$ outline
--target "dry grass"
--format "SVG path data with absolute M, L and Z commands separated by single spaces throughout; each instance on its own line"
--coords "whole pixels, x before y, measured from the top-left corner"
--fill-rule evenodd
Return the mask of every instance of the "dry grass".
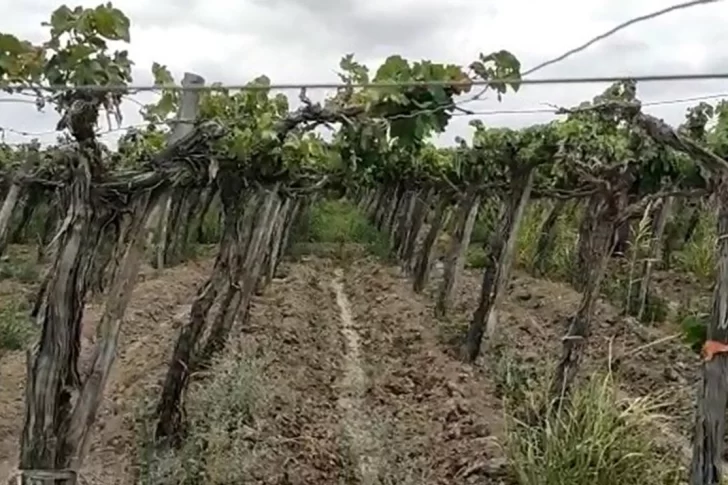
M 251 356 L 240 353 L 233 358 L 229 355 L 219 359 L 213 366 L 214 372 L 207 378 L 194 383 L 186 399 L 186 439 L 179 450 L 156 450 L 150 439 L 150 426 L 142 430 L 143 444 L 142 448 L 143 460 L 141 483 L 153 485 L 218 484 L 244 483 L 250 479 L 249 464 L 256 454 L 251 438 L 255 433 L 256 416 L 265 402 L 265 391 L 261 381 L 260 362 Z

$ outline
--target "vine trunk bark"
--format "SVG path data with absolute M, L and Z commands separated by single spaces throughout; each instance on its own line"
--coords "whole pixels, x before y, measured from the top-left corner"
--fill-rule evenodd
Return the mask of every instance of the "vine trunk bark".
M 705 353 L 706 360 L 702 363 L 702 376 L 697 395 L 697 406 L 690 479 L 690 485 L 707 485 L 720 484 L 723 476 L 723 456 L 726 410 L 728 402 L 728 353 L 722 352 L 714 354 Z M 718 238 L 717 255 L 718 268 L 713 298 L 713 307 L 708 328 L 706 348 L 712 343 L 728 345 L 728 268 L 728 175 L 723 174 L 715 193 L 718 204 L 717 231 Z
M 569 394 L 573 382 L 578 371 L 589 334 L 591 321 L 593 317 L 602 281 L 611 252 L 615 227 L 622 212 L 619 203 L 623 198 L 612 192 L 600 192 L 591 199 L 585 217 L 592 220 L 588 237 L 583 243 L 583 266 L 580 270 L 585 274 L 582 297 L 576 313 L 571 317 L 566 335 L 562 338 L 562 355 L 557 366 L 550 394 L 559 405 Z
M 432 265 L 436 240 L 442 228 L 446 211 L 451 202 L 451 198 L 446 195 L 441 195 L 437 203 L 427 234 L 423 243 L 415 269 L 414 274 L 413 288 L 416 293 L 420 293 L 427 287 L 432 269 Z
M 423 193 L 419 193 L 415 199 L 411 220 L 412 225 L 407 235 L 402 252 L 401 260 L 404 270 L 408 273 L 412 271 L 415 254 L 416 254 L 418 239 L 433 198 L 434 190 L 430 189 Z
M 549 258 L 556 236 L 556 225 L 560 216 L 563 212 L 566 201 L 560 198 L 550 205 L 545 218 L 540 229 L 533 261 L 533 267 L 536 275 L 543 275 L 547 272 Z
M 464 267 L 466 254 L 480 203 L 480 197 L 475 186 L 469 188 L 457 209 L 455 230 L 450 242 L 445 267 L 444 277 L 440 287 L 435 307 L 435 316 L 439 318 L 443 317 L 447 314 L 452 303 L 459 279 Z
M 12 217 L 17 205 L 23 194 L 22 177 L 26 175 L 32 168 L 36 164 L 38 155 L 36 150 L 32 150 L 28 155 L 20 170 L 14 176 L 11 184 L 8 190 L 0 210 L 0 256 L 5 253 L 9 240 Z
M 474 314 L 467 333 L 462 351 L 462 358 L 468 362 L 475 362 L 480 352 L 483 336 L 493 334 L 496 322 L 495 311 L 504 294 L 503 289 L 507 287 L 514 255 L 518 232 L 530 195 L 533 184 L 533 170 L 528 170 L 519 174 L 515 174 L 510 185 L 510 190 L 505 199 L 504 209 L 497 228 L 491 237 L 487 264 L 484 270 L 478 307 Z

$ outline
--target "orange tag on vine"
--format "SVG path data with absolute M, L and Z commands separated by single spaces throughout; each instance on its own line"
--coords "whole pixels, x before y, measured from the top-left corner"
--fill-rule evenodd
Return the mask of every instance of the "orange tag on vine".
M 711 361 L 716 354 L 724 353 L 728 353 L 728 344 L 719 341 L 707 340 L 704 345 L 702 351 L 702 357 L 707 361 Z

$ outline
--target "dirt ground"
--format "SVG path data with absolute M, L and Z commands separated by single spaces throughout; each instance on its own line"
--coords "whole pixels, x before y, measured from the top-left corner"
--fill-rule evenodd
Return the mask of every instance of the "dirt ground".
M 270 484 L 500 484 L 506 480 L 502 443 L 502 410 L 487 366 L 460 364 L 447 340 L 454 328 L 463 328 L 476 305 L 480 282 L 478 271 L 467 271 L 459 287 L 458 297 L 449 324 L 434 320 L 431 297 L 414 294 L 409 281 L 396 269 L 368 259 L 357 260 L 341 270 L 331 259 L 310 257 L 284 264 L 280 275 L 252 304 L 250 321 L 232 340 L 226 352 L 231 358 L 243 351 L 266 363 L 261 371 L 266 390 L 265 404 L 247 436 L 255 452 L 246 465 L 251 483 Z M 197 286 L 203 281 L 212 265 L 207 260 L 149 275 L 137 285 L 128 311 L 120 348 L 83 475 L 90 483 L 134 484 L 134 419 L 142 402 L 155 396 L 178 328 L 188 311 Z M 626 395 L 634 397 L 661 391 L 671 403 L 665 412 L 675 417 L 669 428 L 679 437 L 689 437 L 698 357 L 675 337 L 676 329 L 668 325 L 643 327 L 623 317 L 609 304 L 600 302 L 588 352 L 587 367 L 604 368 L 611 362 Z M 500 314 L 497 342 L 534 365 L 554 365 L 567 317 L 578 304 L 579 295 L 565 285 L 516 273 Z M 21 419 L 25 366 L 23 353 L 11 353 L 0 360 L 0 484 L 14 470 Z M 84 351 L 88 353 L 101 307 L 92 303 L 85 316 Z M 205 386 L 204 376 L 193 385 Z
M 140 401 L 152 392 L 167 365 L 177 327 L 185 316 L 198 284 L 204 280 L 211 266 L 209 262 L 197 263 L 192 262 L 183 267 L 171 268 L 155 276 L 148 269 L 142 273 L 127 311 L 120 344 L 120 349 L 106 388 L 106 397 L 101 407 L 91 447 L 82 475 L 88 482 L 108 484 L 122 483 L 120 477 L 133 475 L 134 419 Z M 5 483 L 15 472 L 17 466 L 18 442 L 23 420 L 23 395 L 26 365 L 24 352 L 13 352 L 4 356 L 0 362 L 0 483 Z M 95 338 L 95 327 L 104 308 L 99 303 L 89 303 L 84 316 L 82 350 L 82 364 L 88 364 Z
M 612 370 L 625 397 L 634 398 L 648 395 L 657 398 L 663 406 L 659 412 L 671 418 L 665 425 L 668 441 L 679 441 L 678 445 L 684 453 L 689 453 L 689 437 L 692 431 L 695 393 L 699 367 L 699 356 L 681 341 L 681 334 L 676 324 L 671 322 L 647 325 L 637 323 L 634 319 L 620 314 L 619 310 L 604 300 L 599 299 L 584 363 L 585 372 L 592 370 Z M 553 366 L 561 351 L 561 340 L 571 315 L 576 311 L 581 295 L 566 284 L 534 278 L 517 270 L 509 285 L 508 296 L 499 312 L 498 330 L 493 345 L 502 346 L 526 363 L 535 366 Z M 482 276 L 476 271 L 467 271 L 461 286 L 455 312 L 463 317 L 455 320 L 463 321 L 476 305 Z M 665 274 L 658 280 L 667 293 L 676 291 L 667 287 L 673 283 Z M 701 294 L 703 288 L 683 286 L 681 294 Z
M 482 370 L 461 363 L 446 353 L 446 347 L 441 344 L 431 302 L 425 297 L 414 293 L 408 280 L 401 276 L 398 269 L 385 267 L 371 261 L 360 261 L 347 272 L 347 286 L 352 303 L 354 317 L 359 323 L 363 337 L 369 386 L 366 402 L 377 420 L 372 426 L 381 430 L 382 449 L 387 450 L 383 473 L 392 480 L 384 483 L 430 484 L 500 483 L 505 469 L 498 436 L 501 432 L 501 411 L 490 380 Z

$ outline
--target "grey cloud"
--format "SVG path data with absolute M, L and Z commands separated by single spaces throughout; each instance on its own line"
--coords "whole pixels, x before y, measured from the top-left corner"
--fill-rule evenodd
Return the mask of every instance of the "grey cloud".
M 195 0 L 180 0 L 175 2 L 136 3 L 134 7 L 119 6 L 131 17 L 133 29 L 182 27 L 192 25 L 222 33 L 240 34 L 241 40 L 233 45 L 212 45 L 210 49 L 223 49 L 230 63 L 224 64 L 204 59 L 189 60 L 184 67 L 169 66 L 200 73 L 210 82 L 219 81 L 239 84 L 261 74 L 269 75 L 276 82 L 307 82 L 336 80 L 334 72 L 342 55 L 351 52 L 372 68 L 386 56 L 397 53 L 412 59 L 427 58 L 442 62 L 467 62 L 458 48 L 468 35 L 466 25 L 475 10 L 471 0 L 423 1 L 414 8 L 402 6 L 393 0 L 387 13 L 373 13 L 364 2 L 352 0 L 250 0 L 230 5 L 225 11 L 202 16 L 206 4 Z M 728 71 L 728 57 L 718 51 L 728 40 L 723 24 L 710 17 L 718 11 L 712 7 L 700 7 L 634 26 L 538 73 L 535 77 L 598 76 Z M 510 110 L 544 108 L 544 102 L 567 106 L 592 98 L 607 85 L 591 85 L 525 86 L 517 93 L 509 93 L 500 104 L 491 99 L 466 106 L 475 110 Z M 0 31 L 9 31 L 36 39 L 42 31 L 39 25 L 56 5 L 42 0 L 30 0 L 0 18 Z M 640 97 L 645 101 L 696 96 L 728 89 L 726 81 L 703 81 L 699 82 L 643 83 L 639 86 Z M 55 114 L 36 114 L 30 105 L 3 107 L 0 124 L 12 119 L 12 127 L 29 131 L 53 130 Z M 594 11 L 593 18 L 615 24 L 660 6 L 654 1 L 650 6 L 625 0 L 615 0 Z M 704 66 L 694 66 L 673 56 L 675 46 L 688 40 L 714 48 Z M 551 120 L 549 114 L 502 115 L 482 116 L 488 125 L 516 127 Z M 689 103 L 647 108 L 672 123 L 679 123 Z M 456 117 L 440 142 L 450 144 L 455 135 L 467 135 L 470 117 Z M 513 50 L 526 69 L 546 60 L 526 51 Z M 150 82 L 149 66 L 139 65 L 135 71 L 135 80 L 143 83 Z M 125 123 L 136 123 L 138 106 L 130 104 L 124 108 Z M 507 40 L 488 39 L 484 51 L 509 47 Z M 319 91 L 310 93 L 312 98 L 319 99 L 328 93 Z M 471 34 L 484 37 L 474 24 Z M 484 13 L 495 16 L 495 8 Z M 553 28 L 569 28 L 567 23 Z
M 11 143 L 28 142 L 37 137 L 43 143 L 51 143 L 55 141 L 55 126 L 59 117 L 50 105 L 40 113 L 33 104 L 12 102 L 19 100 L 25 100 L 18 97 L 3 96 L 3 99 L 10 99 L 11 102 L 2 102 L 2 115 L 0 119 L 0 126 L 5 141 Z
M 433 57 L 432 50 L 438 51 L 445 44 L 450 31 L 467 18 L 472 5 L 462 0 L 431 5 L 424 3 L 415 8 L 398 6 L 397 2 L 392 2 L 391 7 L 386 13 L 369 11 L 363 3 L 347 0 L 258 0 L 246 3 L 246 8 L 232 9 L 229 15 L 213 18 L 190 18 L 190 7 L 166 4 L 146 10 L 146 6 L 134 16 L 134 24 L 141 27 L 190 23 L 223 32 L 242 32 L 256 37 L 263 47 L 289 49 L 304 45 L 315 55 L 321 52 L 335 52 L 339 55 L 353 51 L 363 58 L 377 58 L 395 53 L 406 52 L 411 56 L 424 56 Z
M 709 61 L 703 66 L 696 67 L 688 62 L 677 60 L 671 56 L 670 45 L 665 43 L 656 46 L 648 41 L 638 37 L 622 35 L 608 39 L 534 75 L 535 78 L 623 76 L 654 74 L 677 74 L 695 72 L 728 72 L 728 56 L 708 56 Z M 465 107 L 478 111 L 524 110 L 549 108 L 544 103 L 560 106 L 569 106 L 592 98 L 604 90 L 609 84 L 535 85 L 524 85 L 518 93 L 508 93 L 500 104 L 492 100 L 469 104 Z M 667 101 L 728 92 L 725 80 L 705 81 L 643 82 L 638 85 L 640 99 L 644 102 Z M 517 127 L 546 122 L 556 117 L 546 113 L 483 115 L 479 116 L 487 125 Z M 646 111 L 674 125 L 681 123 L 687 108 L 700 102 L 696 101 L 644 107 Z M 455 135 L 466 136 L 472 131 L 468 126 L 471 117 L 456 117 L 451 122 L 447 132 L 438 139 L 439 144 L 450 145 Z M 518 56 L 526 69 L 544 60 L 525 53 Z M 723 35 L 723 45 L 728 35 Z
M 415 9 L 408 5 L 400 6 L 395 2 L 391 2 L 386 12 L 376 12 L 366 8 L 366 3 L 358 1 L 324 0 L 275 0 L 258 3 L 269 8 L 273 8 L 280 14 L 290 9 L 306 11 L 309 15 L 308 20 L 320 31 L 335 35 L 343 43 L 353 47 L 378 50 L 386 49 L 388 53 L 394 48 L 400 48 L 420 43 L 427 43 L 446 29 L 457 26 L 467 15 L 470 8 L 469 2 L 461 1 L 440 2 L 433 4 L 422 2 Z
M 193 22 L 196 20 L 190 18 L 190 13 L 194 7 L 198 4 L 197 0 L 177 0 L 173 2 L 151 2 L 130 8 L 121 7 L 125 14 L 130 17 L 133 28 L 168 27 Z

